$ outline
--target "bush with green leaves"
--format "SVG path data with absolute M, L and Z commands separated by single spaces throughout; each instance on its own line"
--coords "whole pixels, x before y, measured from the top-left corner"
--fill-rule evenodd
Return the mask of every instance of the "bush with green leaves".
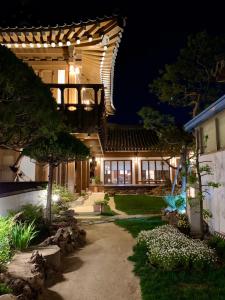
M 63 202 L 69 202 L 73 201 L 75 197 L 73 193 L 69 191 L 67 187 L 55 184 L 53 184 L 53 194 L 58 195 L 59 195 L 59 200 Z
M 4 283 L 0 283 L 0 295 L 8 294 L 12 293 L 12 289 L 9 287 Z
M 210 248 L 202 241 L 189 238 L 183 234 L 178 230 L 174 227 L 170 225 L 164 225 L 149 231 L 141 231 L 138 236 L 137 242 L 146 246 L 147 252 L 147 256 L 149 260 L 150 264 L 162 269 L 169 271 L 179 269 L 203 269 L 212 265 L 216 262 L 216 254 L 214 250 Z
M 210 247 L 215 249 L 217 253 L 220 258 L 225 259 L 225 240 L 220 237 L 216 235 L 214 235 L 208 240 L 208 244 Z
M 11 256 L 10 239 L 10 235 L 12 227 L 12 219 L 10 218 L 0 217 L 0 270 L 4 269 L 5 264 L 8 262 Z
M 12 226 L 11 237 L 11 239 L 12 247 L 16 249 L 16 250 L 20 250 L 20 251 L 25 249 L 29 246 L 31 241 L 35 238 L 38 232 L 38 231 L 35 230 L 35 226 L 33 221 L 32 223 L 29 224 L 25 223 L 17 223 Z

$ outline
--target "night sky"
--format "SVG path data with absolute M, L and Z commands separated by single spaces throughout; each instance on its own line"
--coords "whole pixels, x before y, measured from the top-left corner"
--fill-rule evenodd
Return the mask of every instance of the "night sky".
M 116 108 L 116 115 L 109 118 L 110 122 L 123 123 L 129 124 L 140 123 L 140 120 L 136 112 L 143 106 L 150 105 L 164 112 L 173 113 L 177 117 L 178 121 L 186 121 L 191 117 L 183 110 L 175 110 L 170 108 L 164 104 L 159 104 L 154 95 L 150 94 L 148 85 L 158 75 L 158 71 L 167 63 L 173 63 L 181 48 L 185 45 L 186 38 L 188 34 L 203 30 L 207 30 L 209 33 L 216 34 L 225 33 L 225 29 L 224 10 L 221 3 L 214 1 L 209 4 L 204 1 L 179 1 L 178 4 L 173 1 L 118 1 L 100 0 L 92 1 L 76 0 L 72 1 L 64 0 L 59 1 L 43 0 L 17 0 L 5 2 L 4 7 L 1 0 L 0 19 L 0 26 L 25 25 L 51 25 L 69 23 L 73 21 L 77 21 L 118 13 L 127 17 L 127 22 L 119 49 L 116 65 L 114 84 L 114 104 Z

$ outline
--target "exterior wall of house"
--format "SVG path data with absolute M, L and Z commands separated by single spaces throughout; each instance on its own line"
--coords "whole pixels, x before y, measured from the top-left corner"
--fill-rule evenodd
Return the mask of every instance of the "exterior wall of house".
M 206 193 L 206 198 L 204 201 L 204 208 L 209 210 L 212 214 L 212 218 L 209 218 L 208 221 L 209 227 L 212 232 L 215 231 L 225 234 L 225 151 L 219 151 L 210 154 L 202 155 L 201 154 L 200 161 L 207 161 L 207 164 L 211 167 L 213 175 L 207 175 L 202 177 L 203 184 L 206 184 L 211 181 L 216 182 L 222 185 L 218 188 L 214 188 L 216 189 L 211 188 L 208 190 L 210 194 Z
M 156 153 L 144 152 L 139 154 L 130 152 L 126 153 L 122 153 L 116 152 L 114 153 L 110 152 L 112 153 L 107 153 L 102 157 L 97 158 L 96 161 L 100 168 L 100 179 L 103 184 L 104 182 L 104 162 L 107 161 L 131 161 L 132 173 L 131 171 L 132 176 L 132 180 L 131 184 L 139 184 L 143 183 L 142 179 L 141 164 L 142 161 L 160 161 L 163 159 L 155 154 L 158 154 Z M 173 181 L 175 172 L 171 168 L 169 171 L 170 180 Z M 170 162 L 173 166 L 177 167 L 177 160 L 175 159 L 171 159 Z M 164 159 L 165 159 L 169 157 L 164 157 Z
M 212 214 L 212 218 L 208 218 L 207 222 L 209 226 L 210 231 L 213 232 L 215 231 L 225 235 L 225 111 L 222 111 L 199 125 L 196 129 L 196 136 L 199 140 L 201 149 L 200 162 L 205 165 L 207 164 L 211 167 L 212 175 L 206 175 L 202 176 L 202 183 L 207 186 L 208 182 L 215 182 L 220 184 L 220 188 L 207 188 L 206 186 L 207 191 L 205 195 L 205 199 L 203 205 L 205 209 L 209 210 Z M 199 218 L 198 213 L 194 212 L 190 208 L 189 213 L 190 218 L 193 218 L 197 222 L 196 229 L 199 225 Z M 193 198 L 195 195 L 195 191 L 193 190 L 191 195 Z
M 15 162 L 18 156 L 18 152 L 6 149 L 1 149 L 0 147 L 0 182 L 7 181 L 13 181 L 14 179 L 14 174 L 9 167 L 10 166 L 12 166 Z

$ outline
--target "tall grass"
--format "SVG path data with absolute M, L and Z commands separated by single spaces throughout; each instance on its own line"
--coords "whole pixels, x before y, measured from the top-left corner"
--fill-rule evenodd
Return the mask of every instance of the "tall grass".
M 35 226 L 33 221 L 32 223 L 28 224 L 24 223 L 25 224 L 20 223 L 13 225 L 11 235 L 11 241 L 14 248 L 18 250 L 23 250 L 27 248 L 32 240 L 33 239 L 34 239 L 38 232 L 38 231 L 35 230 Z
M 0 217 L 0 272 L 4 267 L 5 265 L 9 260 L 11 256 L 10 241 L 10 237 L 12 225 L 12 219 L 10 218 Z

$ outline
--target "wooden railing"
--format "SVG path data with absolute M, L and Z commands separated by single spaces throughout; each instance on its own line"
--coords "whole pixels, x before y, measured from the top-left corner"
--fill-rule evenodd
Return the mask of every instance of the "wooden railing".
M 92 132 L 97 131 L 100 126 L 105 114 L 104 88 L 102 84 L 58 84 L 50 83 L 52 84 L 47 84 L 52 92 L 54 97 L 58 99 L 58 110 L 63 112 L 64 116 L 66 116 L 66 121 L 74 130 L 74 132 Z M 85 98 L 85 94 L 89 96 Z

